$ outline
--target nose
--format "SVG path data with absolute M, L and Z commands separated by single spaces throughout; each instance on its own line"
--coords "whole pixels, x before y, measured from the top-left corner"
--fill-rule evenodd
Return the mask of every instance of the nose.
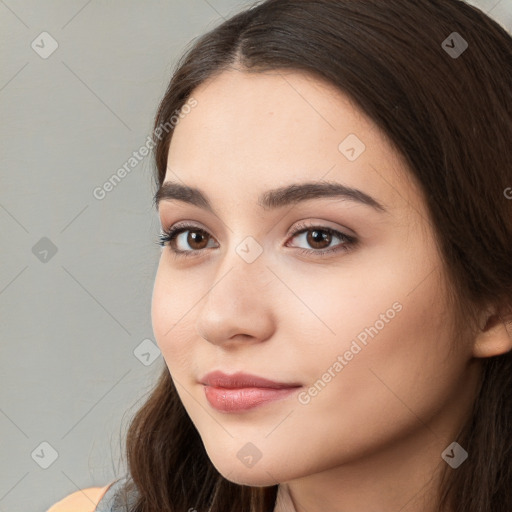
M 274 314 L 276 305 L 272 297 L 272 291 L 267 285 L 276 278 L 270 270 L 266 268 L 262 257 L 251 263 L 247 263 L 235 253 L 233 257 L 228 257 L 220 267 L 208 292 L 197 307 L 197 312 L 196 328 L 199 335 L 210 343 L 226 347 L 235 346 L 241 343 L 258 343 L 270 338 L 275 328 L 275 321 Z

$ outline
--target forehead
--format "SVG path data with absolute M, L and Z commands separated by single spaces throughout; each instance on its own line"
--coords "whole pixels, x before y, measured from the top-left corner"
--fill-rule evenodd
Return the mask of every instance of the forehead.
M 298 181 L 327 179 L 336 181 L 365 191 L 384 204 L 395 205 L 401 196 L 408 203 L 417 203 L 421 200 L 418 188 L 412 184 L 404 161 L 373 122 L 345 95 L 331 84 L 305 73 L 285 71 L 250 73 L 231 68 L 206 81 L 193 91 L 192 96 L 197 102 L 197 106 L 181 119 L 174 131 L 169 150 L 166 180 L 180 181 L 207 191 L 226 187 L 256 197 L 265 189 Z

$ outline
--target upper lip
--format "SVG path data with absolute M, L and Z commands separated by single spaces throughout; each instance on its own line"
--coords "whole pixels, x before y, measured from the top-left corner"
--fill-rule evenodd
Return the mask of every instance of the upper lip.
M 205 375 L 200 382 L 205 385 L 217 387 L 236 389 L 241 388 L 250 388 L 254 387 L 261 388 L 272 388 L 277 389 L 297 387 L 302 385 L 298 383 L 286 383 L 273 381 L 262 377 L 241 372 L 228 375 L 220 371 L 213 371 Z

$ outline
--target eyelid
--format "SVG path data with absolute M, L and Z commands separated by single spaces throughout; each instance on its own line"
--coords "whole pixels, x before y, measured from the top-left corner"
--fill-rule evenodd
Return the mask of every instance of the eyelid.
M 354 230 L 349 228 L 345 226 L 341 226 L 337 224 L 333 226 L 334 223 L 330 221 L 314 218 L 309 218 L 296 221 L 292 227 L 289 231 L 289 236 L 296 232 L 300 229 L 312 229 L 316 228 L 321 229 L 328 229 L 333 231 L 337 231 L 348 238 L 356 239 L 359 237 Z

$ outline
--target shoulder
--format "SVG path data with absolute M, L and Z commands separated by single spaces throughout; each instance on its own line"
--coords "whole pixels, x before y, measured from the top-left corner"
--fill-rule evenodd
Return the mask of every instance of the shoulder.
M 73 493 L 67 496 L 49 508 L 46 512 L 94 512 L 101 499 L 114 482 L 113 482 L 103 487 L 93 487 L 80 490 Z

